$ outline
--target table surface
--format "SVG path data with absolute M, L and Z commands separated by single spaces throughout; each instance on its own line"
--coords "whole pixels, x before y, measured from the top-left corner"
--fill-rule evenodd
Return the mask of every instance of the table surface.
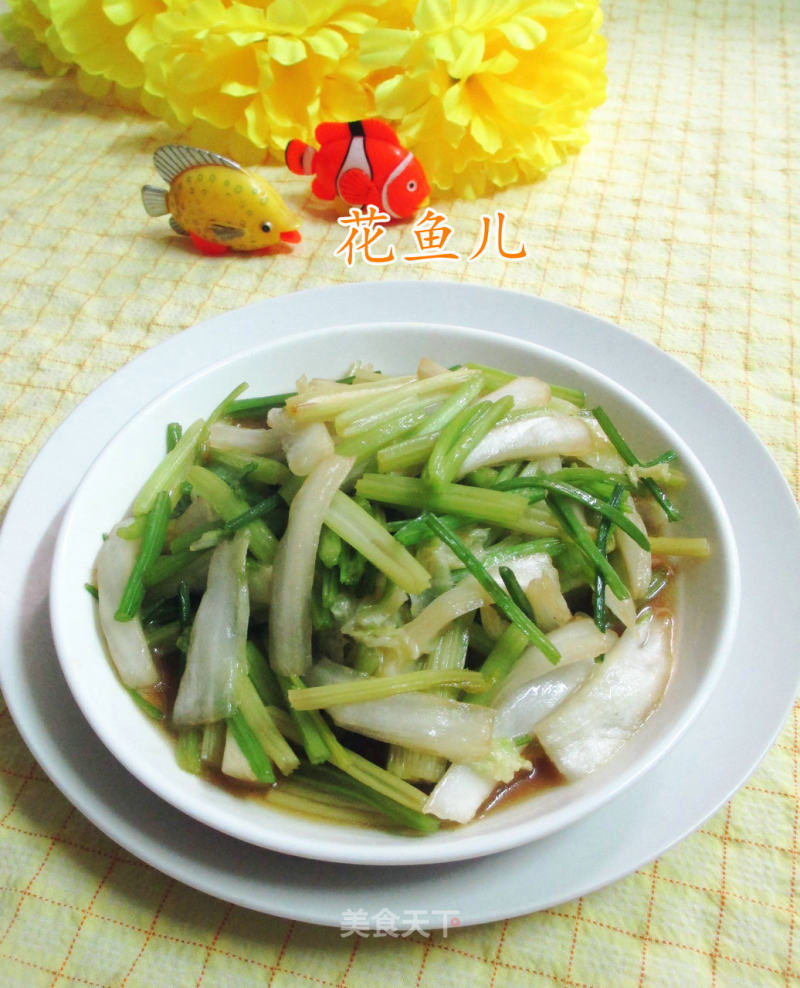
M 500 286 L 556 300 L 607 318 L 686 363 L 740 411 L 768 448 L 796 496 L 800 479 L 797 316 L 800 221 L 791 201 L 797 194 L 800 6 L 788 0 L 655 3 L 615 0 L 604 5 L 609 54 L 607 102 L 591 117 L 589 145 L 539 183 L 504 190 L 473 202 L 433 200 L 454 230 L 449 245 L 461 260 L 370 265 L 358 254 L 349 267 L 338 250 L 344 233 L 310 198 L 306 181 L 271 165 L 262 171 L 304 216 L 302 244 L 278 257 L 203 257 L 171 236 L 166 223 L 143 215 L 138 187 L 153 180 L 151 151 L 178 136 L 157 120 L 88 98 L 71 75 L 55 79 L 23 67 L 6 42 L 0 43 L 0 197 L 3 232 L 0 241 L 0 511 L 45 441 L 83 398 L 130 359 L 200 320 L 253 301 L 317 286 L 379 279 L 418 278 Z M 775 986 L 800 984 L 798 909 L 799 711 L 797 704 L 770 752 L 739 793 L 700 829 L 646 867 L 599 891 L 537 914 L 448 933 L 357 937 L 251 912 L 199 893 L 145 865 L 107 838 L 70 805 L 31 757 L 0 698 L 0 983 L 7 985 L 338 985 L 356 988 L 377 984 L 594 986 L 661 985 Z M 525 243 L 526 257 L 502 257 L 494 241 L 472 262 L 484 215 L 495 219 L 503 211 L 508 253 Z M 408 225 L 392 232 L 399 253 L 413 253 L 415 245 Z

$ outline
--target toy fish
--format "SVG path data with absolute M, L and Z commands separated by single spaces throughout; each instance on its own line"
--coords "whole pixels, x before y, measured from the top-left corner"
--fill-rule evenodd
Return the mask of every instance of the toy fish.
M 167 145 L 158 148 L 154 154 L 154 164 L 162 179 L 169 183 L 169 191 L 146 184 L 142 189 L 142 200 L 147 213 L 152 216 L 170 214 L 170 224 L 177 233 L 189 236 L 200 251 L 207 254 L 223 254 L 228 250 L 261 252 L 281 243 L 297 243 L 302 239 L 296 228 L 300 222 L 288 209 L 276 191 L 263 179 L 247 171 L 235 162 L 207 150 L 181 145 Z
M 413 154 L 402 147 L 394 131 L 388 124 L 376 119 L 345 123 L 322 123 L 315 129 L 315 137 L 319 145 L 318 151 L 302 140 L 291 140 L 285 150 L 286 165 L 295 174 L 313 174 L 312 191 L 319 199 L 334 200 L 337 196 L 353 207 L 373 204 L 395 219 L 411 216 L 429 195 L 430 188 L 420 164 Z

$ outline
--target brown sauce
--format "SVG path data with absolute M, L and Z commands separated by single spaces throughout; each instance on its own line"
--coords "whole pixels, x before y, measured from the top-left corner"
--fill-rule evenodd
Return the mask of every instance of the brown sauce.
M 478 811 L 477 817 L 481 817 L 499 808 L 507 808 L 525 799 L 565 783 L 565 779 L 537 743 L 532 741 L 522 753 L 532 764 L 531 771 L 521 770 L 510 783 L 499 783 Z

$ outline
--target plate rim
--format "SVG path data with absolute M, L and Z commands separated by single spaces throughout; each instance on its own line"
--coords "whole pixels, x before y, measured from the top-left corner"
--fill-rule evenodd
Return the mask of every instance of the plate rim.
M 266 306 L 277 317 L 290 304 L 303 310 L 325 298 L 340 301 L 355 294 L 360 307 L 385 303 L 387 294 L 401 304 L 409 300 L 412 286 L 414 302 L 437 303 L 436 293 L 443 291 L 473 315 L 481 311 L 491 314 L 495 306 L 514 303 L 547 321 L 571 316 L 585 328 L 592 327 L 615 340 L 627 339 L 632 351 L 657 361 L 700 387 L 717 412 L 724 411 L 748 443 L 748 454 L 758 456 L 769 470 L 770 496 L 781 499 L 781 508 L 792 508 L 793 521 L 787 542 L 800 543 L 797 507 L 788 484 L 762 442 L 741 415 L 690 369 L 669 354 L 607 320 L 556 302 L 508 289 L 437 282 L 400 281 L 328 286 L 255 302 L 236 313 Z M 10 712 L 27 744 L 56 785 L 104 832 L 160 871 L 221 898 L 288 918 L 333 925 L 330 910 L 317 911 L 308 905 L 309 890 L 299 890 L 300 901 L 283 910 L 261 900 L 252 888 L 244 892 L 227 872 L 215 872 L 210 868 L 198 878 L 197 861 L 188 866 L 165 858 L 158 845 L 131 826 L 126 817 L 107 818 L 111 807 L 97 807 L 97 793 L 88 789 L 89 800 L 58 754 L 48 737 L 36 737 L 31 725 L 21 724 L 18 716 L 26 699 L 18 668 L 6 656 L 0 665 L 0 680 Z M 702 807 L 691 810 L 692 820 L 685 820 L 622 862 L 609 855 L 606 866 L 572 880 L 571 885 L 537 900 L 524 889 L 513 905 L 508 901 L 494 910 L 473 911 L 461 921 L 465 925 L 518 915 L 572 899 L 628 874 L 667 850 L 710 817 L 747 780 L 772 745 L 790 713 L 798 686 L 796 669 L 791 690 L 785 690 L 766 730 L 760 731 L 756 751 L 748 754 L 746 766 L 739 765 L 721 790 L 703 794 Z M 45 541 L 57 523 L 62 503 L 51 504 L 52 512 L 35 532 L 17 531 L 21 500 L 41 464 L 52 456 L 53 449 L 80 424 L 82 407 L 92 398 L 92 408 L 105 400 L 114 386 L 129 400 L 132 381 L 154 369 L 152 363 L 184 345 L 188 336 L 200 352 L 216 352 L 222 343 L 215 337 L 232 313 L 226 313 L 209 318 L 140 354 L 104 382 L 67 417 L 41 449 L 12 498 L 0 535 L 0 557 L 15 539 L 33 550 L 40 548 L 39 541 L 31 548 L 29 536 Z M 20 615 L 10 603 L 20 603 L 19 585 L 16 593 L 0 603 L 0 621 L 19 648 L 21 636 Z M 707 707 L 699 717 L 712 717 Z M 678 758 L 675 748 L 665 758 Z M 337 865 L 338 870 L 360 866 Z M 625 799 L 626 793 L 608 805 Z

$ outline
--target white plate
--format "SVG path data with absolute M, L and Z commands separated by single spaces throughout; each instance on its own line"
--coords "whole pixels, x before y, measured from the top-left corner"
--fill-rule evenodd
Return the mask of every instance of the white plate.
M 273 850 L 319 860 L 372 865 L 430 864 L 470 858 L 511 848 L 552 833 L 586 815 L 633 782 L 670 748 L 708 699 L 727 659 L 737 624 L 739 579 L 734 538 L 720 497 L 684 439 L 624 389 L 595 370 L 551 350 L 505 335 L 432 323 L 423 327 L 381 325 L 380 329 L 346 326 L 271 340 L 213 364 L 167 391 L 130 420 L 94 461 L 70 503 L 57 538 L 50 593 L 51 624 L 62 670 L 74 697 L 91 727 L 125 768 L 158 795 L 192 817 L 227 834 Z M 346 372 L 347 362 L 359 357 L 391 373 L 413 372 L 421 354 L 447 366 L 459 360 L 512 368 L 584 390 L 592 403 L 600 403 L 623 428 L 635 449 L 675 450 L 688 484 L 679 501 L 687 519 L 675 527 L 675 534 L 705 534 L 713 547 L 712 556 L 701 565 L 682 565 L 675 599 L 678 612 L 675 665 L 665 699 L 613 760 L 584 779 L 560 786 L 458 828 L 444 828 L 423 838 L 372 830 L 366 842 L 364 830 L 295 816 L 289 827 L 287 815 L 260 800 L 246 800 L 204 778 L 183 772 L 175 760 L 173 743 L 163 729 L 138 711 L 120 685 L 97 630 L 97 609 L 83 586 L 94 567 L 101 532 L 110 530 L 128 510 L 144 477 L 148 477 L 162 454 L 165 422 L 193 422 L 245 378 L 254 394 L 284 391 L 302 370 L 310 377 Z M 405 353 L 396 353 L 400 339 Z
M 463 925 L 523 914 L 577 897 L 634 871 L 700 825 L 743 783 L 770 746 L 788 714 L 798 685 L 792 572 L 796 574 L 800 557 L 800 517 L 790 492 L 770 456 L 739 416 L 694 374 L 652 346 L 601 320 L 536 298 L 491 289 L 446 284 L 393 282 L 330 288 L 275 299 L 213 319 L 179 335 L 131 362 L 82 403 L 47 443 L 20 486 L 0 534 L 0 568 L 8 585 L 0 606 L 0 634 L 7 646 L 0 662 L 0 683 L 13 717 L 35 757 L 69 799 L 102 830 L 134 854 L 173 877 L 229 901 L 284 917 L 337 926 L 350 909 L 371 917 L 385 909 L 399 916 L 416 914 L 420 926 L 438 927 L 443 915 L 453 915 Z M 386 322 L 387 317 L 402 323 L 438 322 L 497 331 L 539 343 L 590 364 L 640 397 L 687 439 L 723 496 L 737 537 L 744 601 L 736 641 L 724 676 L 703 712 L 671 752 L 635 785 L 590 816 L 559 833 L 492 858 L 420 868 L 369 868 L 301 861 L 242 844 L 189 819 L 149 792 L 121 768 L 91 731 L 71 699 L 57 663 L 49 631 L 47 593 L 53 546 L 66 503 L 92 460 L 119 428 L 148 402 L 186 376 L 223 357 L 285 333 L 340 324 Z M 781 519 L 781 538 L 765 543 L 752 518 Z M 771 613 L 771 628 L 757 624 L 756 614 Z M 752 676 L 753 655 L 758 655 L 759 677 Z M 758 478 L 758 484 L 742 484 L 742 477 Z

